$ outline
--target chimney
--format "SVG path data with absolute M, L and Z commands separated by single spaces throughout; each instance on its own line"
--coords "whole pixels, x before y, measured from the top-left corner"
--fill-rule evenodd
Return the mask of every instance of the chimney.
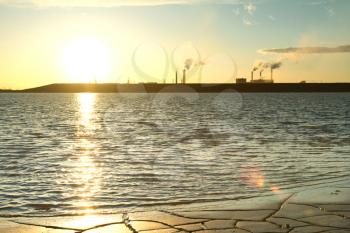
M 261 70 L 260 73 L 260 77 L 262 80 L 262 74 L 264 70 Z
M 183 84 L 187 83 L 186 82 L 186 69 L 184 69 L 183 72 Z
M 273 68 L 271 68 L 271 81 L 273 81 Z
M 176 69 L 175 80 L 176 85 L 178 82 L 178 73 Z
M 253 80 L 254 70 L 252 70 L 251 73 L 251 83 Z

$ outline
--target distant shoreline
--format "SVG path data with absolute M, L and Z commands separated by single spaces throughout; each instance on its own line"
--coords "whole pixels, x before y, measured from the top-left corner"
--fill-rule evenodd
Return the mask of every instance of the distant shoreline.
M 249 93 L 268 92 L 278 93 L 289 92 L 350 92 L 350 83 L 285 83 L 263 84 L 254 84 L 250 83 L 242 84 L 223 83 L 217 84 L 209 83 L 211 84 L 159 84 L 151 83 L 129 84 L 117 84 L 113 83 L 93 84 L 86 84 L 78 83 L 74 84 L 66 83 L 61 84 L 53 84 L 22 90 L 0 90 L 0 93 L 163 93 L 189 93 L 193 92 L 206 93 L 231 92 Z

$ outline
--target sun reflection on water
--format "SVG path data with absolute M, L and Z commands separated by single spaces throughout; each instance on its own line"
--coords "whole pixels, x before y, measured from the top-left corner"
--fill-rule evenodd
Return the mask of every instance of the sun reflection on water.
M 91 125 L 91 118 L 93 117 L 94 111 L 95 99 L 96 95 L 91 93 L 81 93 L 83 94 L 78 94 L 77 97 L 78 102 L 80 111 L 80 125 L 84 127 L 90 127 Z
M 95 104 L 96 94 L 85 93 L 77 95 L 77 101 L 79 105 L 79 117 L 77 134 L 78 138 L 75 147 L 74 159 L 72 161 L 72 168 L 69 179 L 76 185 L 73 191 L 70 195 L 72 195 L 79 198 L 79 201 L 74 202 L 75 207 L 79 213 L 89 213 L 93 212 L 93 199 L 96 193 L 98 193 L 100 189 L 101 179 L 100 181 L 101 170 L 95 162 L 95 157 L 98 153 L 98 149 L 93 139 L 96 127 L 93 120 L 95 116 Z

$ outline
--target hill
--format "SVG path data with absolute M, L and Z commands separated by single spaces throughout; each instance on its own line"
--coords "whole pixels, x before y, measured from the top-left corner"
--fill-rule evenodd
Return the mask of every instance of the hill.
M 218 84 L 161 84 L 150 83 L 130 84 L 117 84 L 113 83 L 93 84 L 66 84 L 52 84 L 34 88 L 22 90 L 21 92 L 32 93 L 82 93 L 86 92 L 101 93 L 116 93 L 120 92 L 143 93 L 174 92 L 197 92 L 204 93 L 228 91 L 247 92 L 350 92 L 350 83 L 285 83 L 263 84 L 253 84 L 249 83 L 243 84 L 230 84 L 226 83 Z

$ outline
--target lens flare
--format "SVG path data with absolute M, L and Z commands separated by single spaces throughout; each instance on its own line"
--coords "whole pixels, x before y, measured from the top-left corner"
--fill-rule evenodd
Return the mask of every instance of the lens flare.
M 257 167 L 253 166 L 251 166 L 247 167 L 241 168 L 240 176 L 241 180 L 249 186 L 252 187 L 260 188 L 264 187 L 265 183 L 265 177 L 262 171 Z

